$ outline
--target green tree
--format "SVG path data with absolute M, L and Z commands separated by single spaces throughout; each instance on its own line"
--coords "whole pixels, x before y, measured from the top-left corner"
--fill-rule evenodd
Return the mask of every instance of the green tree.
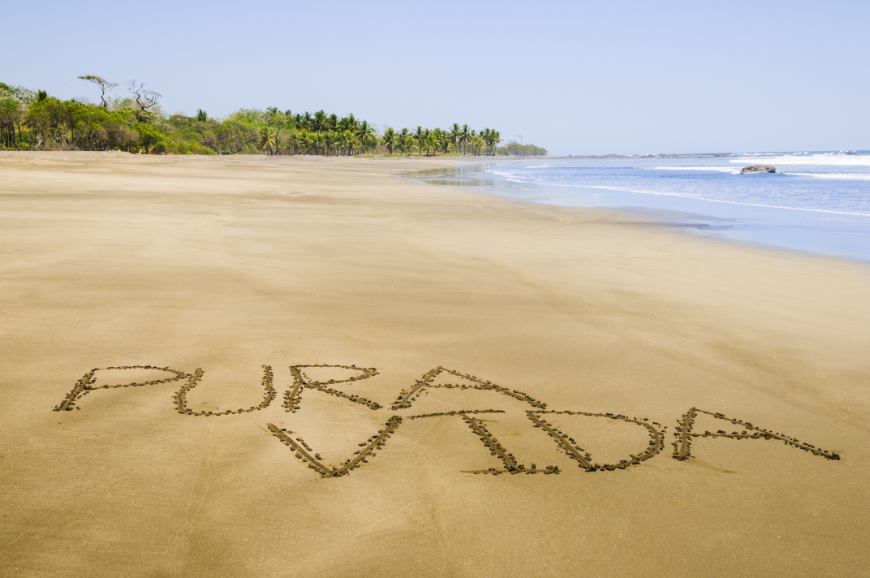
M 268 155 L 273 155 L 273 148 L 276 144 L 276 136 L 272 128 L 267 125 L 261 127 L 259 132 L 260 136 L 260 140 L 259 144 L 260 150 L 268 150 Z
M 314 113 L 312 120 L 313 126 L 309 129 L 318 132 L 322 132 L 326 130 L 327 126 L 327 116 L 323 109 Z
M 414 139 L 417 143 L 421 143 L 425 137 L 425 130 L 420 126 L 418 126 L 413 134 Z M 422 154 L 422 147 L 419 152 Z
M 451 128 L 450 133 L 451 140 L 454 147 L 455 148 L 460 141 L 462 135 L 462 131 L 460 127 L 457 123 L 454 123 Z
M 438 139 L 435 134 L 431 133 L 425 135 L 421 143 L 421 155 L 424 147 L 427 152 L 427 156 L 432 155 L 437 148 L 438 144 Z
M 403 128 L 399 135 L 398 142 L 403 155 L 409 147 L 412 137 L 410 137 L 409 132 L 407 128 Z
M 503 141 L 500 136 L 500 132 L 492 130 L 490 134 L 491 155 L 495 155 L 497 146 L 499 144 Z
M 144 123 L 138 123 L 133 127 L 139 137 L 139 143 L 145 150 L 146 154 L 150 153 L 152 147 L 165 140 L 165 136 L 158 131 L 154 126 Z
M 390 127 L 386 129 L 382 138 L 382 143 L 384 147 L 388 150 L 389 154 L 393 154 L 393 149 L 396 145 L 397 135 L 394 129 Z
M 5 148 L 13 148 L 20 149 L 19 142 L 21 138 L 21 127 L 25 112 L 23 104 L 17 99 L 10 97 L 0 98 L 0 144 Z

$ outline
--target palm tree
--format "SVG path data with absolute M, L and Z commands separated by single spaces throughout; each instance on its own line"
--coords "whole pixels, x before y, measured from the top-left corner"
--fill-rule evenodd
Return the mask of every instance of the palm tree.
M 260 129 L 260 142 L 259 144 L 260 150 L 264 150 L 268 149 L 268 154 L 273 155 L 273 148 L 276 144 L 276 135 L 269 126 L 262 126 Z
M 494 156 L 496 153 L 496 146 L 502 142 L 502 140 L 500 137 L 500 133 L 494 129 L 490 131 L 490 135 L 491 153 Z
M 347 130 L 349 130 L 354 133 L 358 127 L 359 123 L 356 119 L 354 115 L 351 113 L 346 116 L 348 124 Z
M 422 147 L 425 146 L 426 150 L 430 153 L 437 148 L 438 143 L 438 139 L 434 133 L 430 133 L 424 137 L 424 139 L 421 145 L 421 155 L 422 153 Z
M 396 147 L 400 150 L 403 157 L 405 153 L 406 143 L 406 137 L 400 133 L 396 137 Z
M 322 153 L 324 143 L 323 134 L 318 132 L 316 132 L 310 135 L 310 140 L 311 148 L 316 152 L 321 151 Z
M 396 138 L 397 136 L 395 130 L 390 127 L 386 129 L 382 138 L 382 143 L 384 147 L 388 150 L 389 154 L 393 154 L 393 149 L 396 143 Z
M 313 127 L 310 128 L 317 132 L 322 132 L 326 130 L 327 124 L 327 117 L 326 113 L 322 110 L 316 112 L 313 116 Z
M 418 126 L 412 136 L 416 139 L 416 141 L 422 145 L 422 141 L 424 140 L 426 135 L 425 130 L 420 126 Z M 422 147 L 420 150 L 422 155 Z
M 336 154 L 339 154 L 339 148 L 341 140 L 343 133 L 331 131 L 324 134 L 324 140 L 326 148 L 326 155 L 329 156 L 331 148 L 335 147 Z
M 466 144 L 470 136 L 469 129 L 467 125 L 463 125 L 460 130 L 460 138 L 462 145 L 462 155 L 466 154 Z
M 312 142 L 311 135 L 307 130 L 308 129 L 304 129 L 297 135 L 296 142 L 297 146 L 303 151 L 307 154 L 311 150 L 312 146 Z
M 475 148 L 479 152 L 473 154 L 477 154 L 480 152 L 484 145 L 484 140 L 479 136 L 475 136 L 473 139 L 473 152 Z
M 410 136 L 407 128 L 403 128 L 400 134 L 401 149 L 404 156 L 406 150 L 409 146 L 410 142 L 409 141 Z
M 495 131 L 486 127 L 481 133 L 481 137 L 483 141 L 485 146 L 488 147 L 490 152 L 487 152 L 487 154 L 491 154 L 493 143 L 493 139 Z
M 349 131 L 344 130 L 339 132 L 333 133 L 331 135 L 336 147 L 336 154 L 341 155 L 343 151 L 347 149 L 348 145 L 348 141 Z
M 461 129 L 457 123 L 454 123 L 450 131 L 450 135 L 452 142 L 455 148 L 461 137 Z
M 366 132 L 361 132 L 358 134 L 362 147 L 366 149 L 372 149 L 376 148 L 378 140 L 375 134 L 373 129 L 369 127 Z
M 408 155 L 413 155 L 414 148 L 417 148 L 418 141 L 414 138 L 413 134 L 409 133 L 406 138 L 406 146 L 405 146 Z
M 293 123 L 293 118 L 289 110 L 282 114 L 276 107 L 268 107 L 267 111 L 269 115 L 267 123 L 267 126 L 274 127 L 278 127 L 274 137 L 276 153 L 278 152 L 280 141 L 279 142 L 280 133 L 285 127 L 290 128 Z
M 360 147 L 361 143 L 360 137 L 356 134 L 349 132 L 347 134 L 347 141 L 348 151 L 351 156 L 355 153 L 353 152 Z
M 291 135 L 289 143 L 292 145 L 294 154 L 299 154 L 300 149 L 304 150 L 305 135 L 308 133 L 305 129 L 300 129 L 295 135 Z
M 363 120 L 363 121 L 357 123 L 356 129 L 351 131 L 360 137 L 361 141 L 372 140 L 368 137 L 374 137 L 374 128 L 369 125 L 367 121 Z
M 449 133 L 444 133 L 443 137 L 440 143 L 440 151 L 445 154 L 450 154 L 452 148 L 455 150 L 455 145 L 452 141 L 452 135 Z

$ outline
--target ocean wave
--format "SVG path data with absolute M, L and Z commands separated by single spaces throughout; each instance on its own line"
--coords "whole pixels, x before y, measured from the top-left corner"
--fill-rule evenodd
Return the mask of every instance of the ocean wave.
M 748 163 L 748 156 L 694 161 L 690 159 L 662 159 L 626 166 L 622 163 L 612 164 L 585 160 L 547 164 L 490 166 L 485 169 L 493 178 L 510 182 L 513 188 L 522 182 L 527 187 L 545 186 L 607 190 L 663 197 L 676 197 L 718 203 L 866 217 L 870 214 L 870 154 L 814 153 L 805 154 L 776 153 L 757 157 Z M 767 163 L 777 167 L 777 175 L 762 173 L 739 176 L 742 166 Z
M 741 169 L 733 167 L 709 167 L 705 166 L 685 167 L 674 166 L 672 167 L 654 167 L 653 170 L 667 170 L 700 171 L 713 171 L 734 174 L 739 174 Z
M 779 165 L 835 166 L 855 166 L 870 167 L 870 155 L 857 155 L 833 153 L 826 154 L 794 155 L 774 155 L 765 157 L 765 164 Z M 744 155 L 743 157 L 728 161 L 734 163 L 745 163 L 749 164 L 757 162 L 757 159 L 746 158 L 750 155 Z
M 787 172 L 786 175 L 795 176 L 808 177 L 821 179 L 842 180 L 853 180 L 870 181 L 870 174 L 862 173 L 813 173 Z
M 661 196 L 681 198 L 733 205 L 737 205 L 771 209 L 780 209 L 831 214 L 870 217 L 870 212 L 866 212 L 851 210 L 839 210 L 814 207 L 800 207 L 765 203 L 761 202 L 751 202 L 743 200 L 732 200 L 711 198 L 700 195 L 693 195 L 684 193 L 649 190 L 633 188 L 597 185 L 558 184 L 547 183 L 553 186 L 568 187 L 595 188 L 627 193 L 631 193 L 655 196 Z

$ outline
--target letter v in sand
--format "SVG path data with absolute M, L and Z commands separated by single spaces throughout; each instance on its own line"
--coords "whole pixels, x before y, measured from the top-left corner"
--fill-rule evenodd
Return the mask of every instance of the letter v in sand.
M 375 457 L 374 451 L 384 446 L 387 440 L 402 422 L 402 418 L 398 416 L 393 416 L 386 422 L 385 426 L 367 440 L 359 444 L 361 448 L 339 466 L 326 466 L 318 453 L 312 455 L 313 451 L 300 437 L 292 438 L 290 432 L 271 424 L 267 424 L 270 431 L 286 445 L 292 449 L 297 458 L 307 463 L 308 467 L 318 472 L 323 478 L 338 477 L 347 474 L 367 461 L 367 457 Z

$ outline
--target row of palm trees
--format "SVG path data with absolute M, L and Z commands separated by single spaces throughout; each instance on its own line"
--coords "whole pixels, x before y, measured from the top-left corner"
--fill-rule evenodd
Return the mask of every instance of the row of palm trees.
M 478 132 L 465 125 L 454 124 L 449 130 L 417 128 L 412 132 L 407 129 L 396 130 L 389 127 L 379 139 L 373 127 L 365 120 L 357 120 L 352 113 L 340 118 L 334 114 L 327 114 L 323 111 L 293 115 L 289 110 L 283 112 L 273 107 L 266 110 L 264 122 L 260 129 L 260 149 L 267 154 L 296 154 L 351 155 L 380 149 L 393 155 L 397 151 L 403 155 L 412 153 L 415 149 L 422 155 L 451 154 L 494 155 L 497 145 L 502 142 L 499 131 L 488 129 Z M 288 130 L 288 135 L 282 139 L 280 133 Z
M 365 151 L 376 149 L 379 142 L 372 129 L 355 131 L 351 130 L 346 130 L 330 132 L 311 132 L 303 128 L 298 130 L 285 139 L 280 144 L 288 153 L 297 154 L 344 155 L 352 155 Z M 280 127 L 277 131 L 267 125 L 260 128 L 260 149 L 269 154 L 277 154 L 279 151 L 279 137 Z
M 431 130 L 418 126 L 412 134 L 406 129 L 396 132 L 393 128 L 388 128 L 381 139 L 382 146 L 392 155 L 397 148 L 403 155 L 415 148 L 422 154 L 430 155 L 439 153 L 448 154 L 452 152 L 476 155 L 485 153 L 494 155 L 496 146 L 502 142 L 499 132 L 488 128 L 478 133 L 474 130 L 470 130 L 467 125 L 460 126 L 455 123 L 450 130 L 443 130 L 438 128 Z

